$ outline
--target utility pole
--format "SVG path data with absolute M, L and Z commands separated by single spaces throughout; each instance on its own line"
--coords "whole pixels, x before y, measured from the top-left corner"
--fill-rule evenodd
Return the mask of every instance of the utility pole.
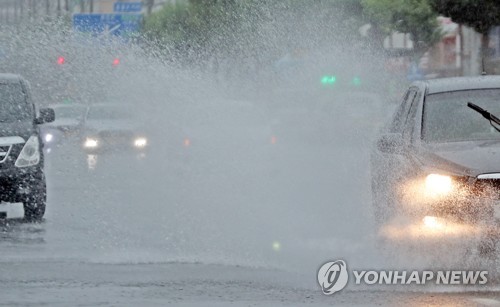
M 3 7 L 4 18 L 5 20 L 5 24 L 8 24 L 9 22 L 9 7 L 7 6 L 8 7 Z
M 19 14 L 20 18 L 18 19 L 23 20 L 24 18 L 24 4 L 25 0 L 21 0 L 19 10 Z
M 17 23 L 18 21 L 18 9 L 19 3 L 20 2 L 16 1 L 14 3 L 14 23 Z
M 90 5 L 89 12 L 92 13 L 94 12 L 94 0 L 90 0 Z
M 39 12 L 38 11 L 38 4 L 36 0 L 31 0 L 31 9 L 33 18 L 36 18 Z
M 147 13 L 149 16 L 152 12 L 153 6 L 154 8 L 154 2 L 156 1 L 152 0 L 146 0 L 147 12 Z
M 31 20 L 33 16 L 33 0 L 28 0 L 28 18 Z

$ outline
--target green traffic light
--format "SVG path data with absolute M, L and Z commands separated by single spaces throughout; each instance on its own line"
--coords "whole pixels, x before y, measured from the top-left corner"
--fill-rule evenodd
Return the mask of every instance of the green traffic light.
M 336 76 L 327 76 L 329 75 L 325 76 L 321 79 L 321 83 L 325 85 L 330 85 L 335 84 L 337 79 L 336 80 Z
M 361 84 L 361 79 L 358 77 L 354 77 L 352 80 L 352 84 L 355 86 L 360 86 Z

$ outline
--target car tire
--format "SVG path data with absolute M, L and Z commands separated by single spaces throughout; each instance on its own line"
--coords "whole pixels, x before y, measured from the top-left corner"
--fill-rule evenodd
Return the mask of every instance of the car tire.
M 372 195 L 372 204 L 375 222 L 377 228 L 379 229 L 383 226 L 393 218 L 395 214 L 394 210 L 396 209 L 395 200 L 396 196 L 389 191 L 385 182 L 381 182 L 373 178 L 371 183 Z
M 25 214 L 24 215 L 25 220 L 31 222 L 38 222 L 42 220 L 45 213 L 45 210 L 46 206 L 45 202 L 32 202 L 26 203 L 26 201 L 23 205 Z
M 24 212 L 24 220 L 31 222 L 38 222 L 42 220 L 45 213 L 46 205 L 46 186 L 45 177 L 43 176 L 41 180 L 36 183 L 36 187 L 32 189 L 34 192 L 23 202 Z

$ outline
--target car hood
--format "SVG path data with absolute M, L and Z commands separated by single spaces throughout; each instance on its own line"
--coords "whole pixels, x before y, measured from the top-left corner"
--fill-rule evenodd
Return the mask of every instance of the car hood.
M 100 120 L 98 121 L 87 121 L 85 125 L 86 130 L 93 131 L 130 131 L 135 131 L 139 130 L 137 126 L 134 122 L 118 120 Z
M 475 176 L 479 174 L 500 172 L 500 141 L 483 141 L 481 142 L 458 142 L 443 144 L 426 145 L 420 155 L 423 160 L 423 165 L 439 169 L 453 173 L 458 175 Z
M 69 127 L 78 126 L 80 123 L 80 121 L 76 119 L 70 118 L 58 118 L 60 119 L 55 118 L 57 119 L 53 122 L 48 124 L 46 124 L 46 126 L 51 127 Z
M 26 140 L 33 134 L 35 133 L 35 128 L 32 122 L 30 121 L 21 121 L 23 122 L 5 123 L 0 123 L 0 137 L 19 136 Z

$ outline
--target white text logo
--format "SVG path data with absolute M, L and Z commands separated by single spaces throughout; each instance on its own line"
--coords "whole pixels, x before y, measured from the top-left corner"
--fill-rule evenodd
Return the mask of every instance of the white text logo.
M 342 260 L 336 260 L 338 261 L 329 262 L 325 263 L 318 271 L 318 282 L 321 287 L 324 294 L 326 295 L 330 295 L 343 289 L 346 285 L 348 281 L 348 275 L 346 263 Z

